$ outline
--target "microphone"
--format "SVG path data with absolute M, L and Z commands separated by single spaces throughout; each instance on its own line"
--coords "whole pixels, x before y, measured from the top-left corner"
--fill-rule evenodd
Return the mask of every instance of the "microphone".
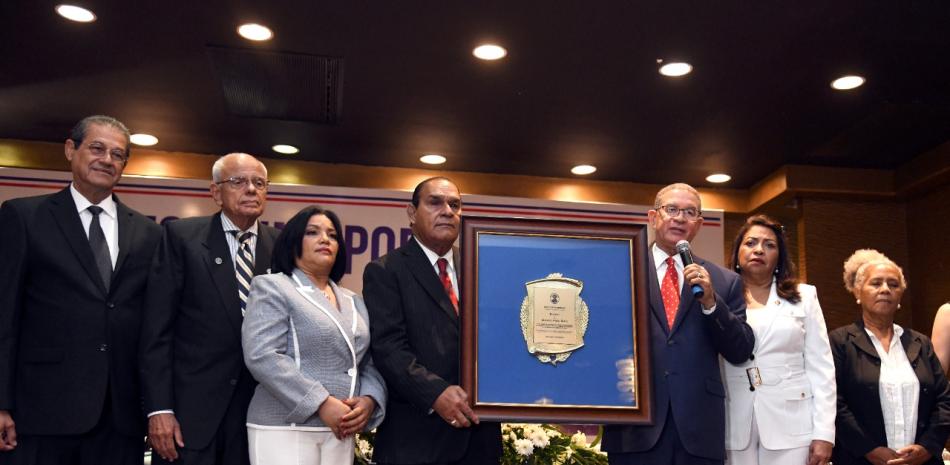
M 683 262 L 684 267 L 694 263 L 691 253 L 689 241 L 681 240 L 676 243 L 676 248 Z M 697 284 L 692 284 L 691 289 L 694 298 L 699 299 L 703 297 L 704 293 L 703 288 Z

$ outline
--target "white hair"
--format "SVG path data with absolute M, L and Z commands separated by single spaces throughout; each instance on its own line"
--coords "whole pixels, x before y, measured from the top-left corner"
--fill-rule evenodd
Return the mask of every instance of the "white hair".
M 661 207 L 660 203 L 663 195 L 673 190 L 683 190 L 690 193 L 696 197 L 699 209 L 702 210 L 702 202 L 701 197 L 698 191 L 690 185 L 685 183 L 675 183 L 666 186 L 659 190 L 655 196 L 654 209 Z
M 227 154 L 218 158 L 213 165 L 212 170 L 212 179 L 214 183 L 222 182 L 223 171 L 225 162 L 228 157 L 246 156 L 251 158 L 258 162 L 262 167 L 267 178 L 267 169 L 265 165 L 256 158 L 251 155 L 244 153 L 235 152 Z
M 871 265 L 884 265 L 894 267 L 898 272 L 900 278 L 901 290 L 906 289 L 907 285 L 902 268 L 882 253 L 874 249 L 859 249 L 852 254 L 844 263 L 844 269 L 843 278 L 846 289 L 853 294 L 857 296 L 867 277 L 867 272 L 871 267 Z

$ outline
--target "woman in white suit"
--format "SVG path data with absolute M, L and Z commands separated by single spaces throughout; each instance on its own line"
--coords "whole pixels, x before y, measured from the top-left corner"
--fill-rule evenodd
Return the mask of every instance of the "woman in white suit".
M 250 461 L 254 465 L 333 465 L 354 463 L 354 433 L 375 428 L 382 420 L 386 397 L 385 383 L 373 364 L 368 350 L 370 341 L 369 322 L 365 305 L 359 296 L 335 283 L 345 274 L 345 250 L 340 221 L 332 211 L 312 206 L 303 209 L 287 223 L 275 242 L 273 253 L 273 274 L 259 276 L 253 279 L 242 330 L 244 357 L 249 370 L 259 382 L 250 404 L 247 416 Z
M 730 265 L 741 275 L 746 289 L 747 319 L 755 334 L 755 348 L 749 360 L 737 366 L 722 360 L 727 393 L 726 404 L 726 451 L 728 464 L 795 465 L 823 465 L 830 459 L 835 436 L 836 393 L 834 364 L 824 319 L 814 286 L 799 283 L 788 253 L 784 229 L 779 223 L 763 214 L 748 218 L 735 239 Z

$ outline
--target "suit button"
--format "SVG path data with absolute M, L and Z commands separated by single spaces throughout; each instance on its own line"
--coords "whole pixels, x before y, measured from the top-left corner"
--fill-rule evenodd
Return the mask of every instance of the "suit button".
M 237 383 L 237 379 L 232 379 L 229 381 L 230 385 L 235 386 Z
M 351 377 L 357 376 L 356 375 L 356 370 L 355 368 L 351 368 L 347 370 L 347 374 Z
M 108 349 L 108 345 L 106 344 L 101 344 L 98 349 L 101 352 L 106 352 Z
M 749 358 L 750 362 L 751 360 L 755 360 L 755 358 L 754 354 L 750 354 Z
M 672 340 L 668 340 L 668 345 L 670 346 L 674 345 L 675 341 L 671 339 Z
M 664 370 L 664 376 L 667 377 L 672 373 L 668 370 Z
M 113 302 L 109 302 L 108 301 L 107 306 L 110 309 L 114 309 L 115 307 L 115 303 Z

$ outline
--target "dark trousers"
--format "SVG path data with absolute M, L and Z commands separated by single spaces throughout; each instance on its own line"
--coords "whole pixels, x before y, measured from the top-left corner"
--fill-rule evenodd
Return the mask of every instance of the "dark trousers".
M 16 448 L 9 452 L 0 452 L 0 465 L 143 465 L 144 437 L 131 437 L 120 433 L 116 429 L 108 396 L 103 411 L 97 424 L 88 432 L 77 435 L 40 435 L 18 434 Z
M 200 449 L 189 449 L 187 437 L 185 435 L 185 448 L 178 448 L 179 458 L 173 462 L 168 462 L 153 452 L 152 463 L 158 465 L 250 465 L 246 423 L 248 404 L 244 396 L 234 395 L 231 400 L 215 436 L 207 447 Z
M 496 422 L 488 424 L 482 424 L 473 426 L 469 440 L 468 446 L 462 458 L 457 461 L 449 462 L 439 462 L 425 465 L 495 465 L 499 464 L 501 453 L 501 441 Z M 491 425 L 494 427 L 487 427 Z
M 621 453 L 610 453 L 608 459 L 610 465 L 654 465 L 658 464 L 679 465 L 723 465 L 723 460 L 705 458 L 689 454 L 684 448 L 680 440 L 672 413 L 672 409 L 669 409 L 663 431 L 652 449 L 643 452 Z

